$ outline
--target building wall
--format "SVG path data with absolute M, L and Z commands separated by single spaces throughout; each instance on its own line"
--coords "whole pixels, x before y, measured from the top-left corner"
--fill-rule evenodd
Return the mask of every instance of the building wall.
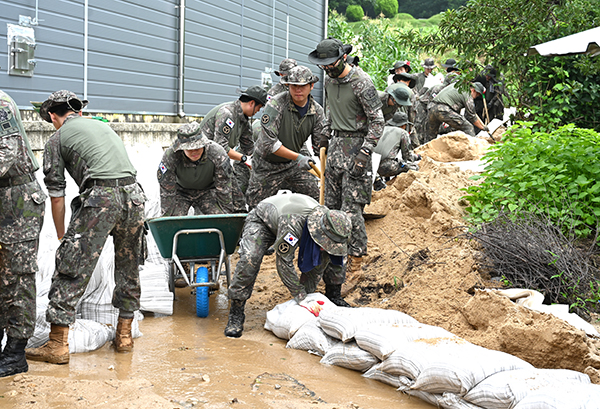
M 0 47 L 0 88 L 8 92 L 22 109 L 30 108 L 29 101 L 42 101 L 52 92 L 59 89 L 69 89 L 90 100 L 89 110 L 99 112 L 174 115 L 178 113 L 179 37 L 179 0 L 38 0 L 38 25 L 34 27 L 37 46 L 35 52 L 36 66 L 32 78 L 8 75 L 8 47 Z M 323 37 L 326 2 L 322 0 L 281 1 L 271 0 L 187 0 L 185 11 L 185 70 L 183 111 L 190 116 L 202 116 L 217 104 L 237 98 L 239 89 L 260 83 L 264 68 L 276 69 L 283 58 L 290 57 L 309 67 L 322 78 L 322 72 L 308 62 L 307 55 Z M 7 36 L 6 23 L 18 24 L 20 15 L 36 17 L 36 0 L 0 0 L 0 42 L 6 44 Z M 322 89 L 320 81 L 315 88 L 315 95 L 320 101 Z M 275 83 L 278 79 L 273 73 L 272 78 Z

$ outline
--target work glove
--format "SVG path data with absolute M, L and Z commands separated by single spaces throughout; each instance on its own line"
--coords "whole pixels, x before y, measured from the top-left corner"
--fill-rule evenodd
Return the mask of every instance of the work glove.
M 363 146 L 356 155 L 354 159 L 354 165 L 351 171 L 351 174 L 356 177 L 360 176 L 365 174 L 368 160 L 371 155 L 371 151 L 369 147 Z
M 314 300 L 310 301 L 304 300 L 298 304 L 302 307 L 306 309 L 310 312 L 316 317 L 318 317 L 321 310 L 323 309 L 324 301 L 318 301 Z
M 488 126 L 485 125 L 482 129 L 484 131 L 489 132 L 489 130 Z
M 315 164 L 315 162 L 313 159 L 303 155 L 299 154 L 297 159 L 298 167 L 302 170 L 309 170 L 312 168 L 310 163 Z

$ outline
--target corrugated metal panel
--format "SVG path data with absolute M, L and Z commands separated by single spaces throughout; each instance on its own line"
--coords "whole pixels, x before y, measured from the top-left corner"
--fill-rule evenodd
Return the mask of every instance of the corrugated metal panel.
M 186 0 L 186 42 L 184 111 L 189 115 L 203 115 L 215 105 L 238 97 L 237 88 L 260 83 L 261 73 L 266 67 L 275 68 L 286 55 L 287 18 L 289 14 L 289 56 L 308 66 L 320 77 L 322 72 L 308 62 L 307 55 L 322 38 L 324 0 L 283 1 L 269 0 Z M 178 0 L 89 0 L 87 93 L 91 109 L 110 112 L 141 112 L 173 114 L 177 113 L 179 18 Z M 54 0 L 50 2 L 39 2 L 39 26 L 35 27 L 37 46 L 35 55 L 38 62 L 33 78 L 8 76 L 4 68 L 8 59 L 5 47 L 0 47 L 0 87 L 10 93 L 20 106 L 27 107 L 30 100 L 43 100 L 54 90 L 67 88 L 83 96 L 84 88 L 84 0 Z M 0 0 L 0 40 L 6 44 L 6 23 L 17 24 L 20 15 L 35 16 L 35 2 L 31 0 Z M 318 83 L 314 93 L 320 95 L 322 85 Z

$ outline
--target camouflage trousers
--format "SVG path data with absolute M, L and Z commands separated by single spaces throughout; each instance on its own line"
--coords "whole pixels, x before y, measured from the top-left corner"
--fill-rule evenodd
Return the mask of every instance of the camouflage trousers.
M 462 130 L 466 135 L 475 136 L 473 125 L 463 116 L 451 109 L 448 105 L 433 102 L 429 104 L 428 108 L 427 139 L 426 143 L 436 138 L 438 134 L 439 127 L 444 122 L 448 124 L 457 130 Z
M 228 292 L 229 300 L 246 300 L 250 298 L 264 256 L 268 248 L 274 244 L 276 238 L 265 222 L 256 215 L 256 210 L 252 210 L 248 215 L 245 222 L 238 252 L 240 257 L 235 269 Z M 324 261 L 321 265 L 306 273 L 302 273 L 299 280 L 307 294 L 315 291 L 322 277 L 326 283 L 340 284 L 344 282 L 345 274 L 341 266 L 336 266 L 330 263 L 328 255 L 324 253 Z M 283 261 L 278 258 L 277 264 Z M 283 282 L 286 286 L 291 284 Z
M 409 169 L 407 165 L 399 162 L 395 157 L 391 159 L 385 159 L 381 161 L 378 170 L 378 174 L 383 177 L 392 177 L 396 176 L 401 173 L 407 172 Z
M 243 194 L 246 194 L 248 187 L 249 182 L 251 173 L 251 169 L 245 164 L 237 161 L 235 161 L 233 165 L 234 176 L 237 180 L 238 186 Z
M 287 189 L 295 193 L 300 193 L 310 196 L 318 201 L 319 197 L 318 179 L 313 175 L 306 171 L 300 169 L 295 160 L 288 163 L 274 163 L 258 158 L 253 162 L 253 170 L 251 175 L 248 189 L 246 195 L 248 206 L 252 209 L 265 198 L 275 195 L 280 189 Z
M 67 231 L 56 253 L 56 270 L 52 280 L 49 295 L 50 300 L 46 314 L 47 321 L 54 324 L 69 325 L 75 321 L 76 307 L 85 291 L 106 241 L 109 235 L 113 237 L 114 247 L 114 271 L 115 287 L 113 292 L 112 305 L 121 311 L 134 312 L 140 308 L 139 258 L 142 247 L 145 197 L 138 184 L 121 187 L 94 187 L 85 191 L 71 203 L 72 215 Z
M 12 338 L 27 339 L 33 336 L 36 318 L 36 273 L 38 269 L 37 262 L 37 256 L 39 245 L 39 238 L 32 240 L 9 244 L 1 243 L 0 256 L 0 336 L 2 329 L 6 329 L 8 336 Z
M 370 203 L 372 190 L 372 162 L 370 157 L 363 173 L 357 174 L 353 171 L 355 157 L 363 143 L 364 138 L 352 137 L 335 137 L 330 140 L 324 180 L 325 178 L 325 204 L 329 209 L 345 211 L 350 217 L 352 222 L 352 231 L 348 247 L 348 254 L 354 256 L 362 256 L 367 254 L 367 237 L 363 213 L 364 206 Z
M 194 207 L 194 214 L 221 214 L 225 213 L 218 204 L 214 188 L 201 191 L 199 190 L 187 192 L 182 192 L 178 191 L 178 194 L 174 196 L 170 196 L 166 199 L 161 200 L 162 216 L 187 216 L 190 208 Z

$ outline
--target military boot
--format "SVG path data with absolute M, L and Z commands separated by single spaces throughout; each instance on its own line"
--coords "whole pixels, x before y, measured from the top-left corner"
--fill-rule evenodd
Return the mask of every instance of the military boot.
M 28 366 L 25 355 L 25 348 L 27 343 L 27 339 L 20 339 L 9 337 L 0 360 L 0 378 L 26 372 L 28 371 Z
M 26 350 L 26 358 L 35 361 L 42 361 L 57 364 L 65 364 L 69 363 L 69 348 L 68 339 L 69 327 L 55 324 L 51 324 L 51 329 L 48 342 L 40 347 Z
M 127 318 L 119 317 L 117 327 L 115 339 L 114 344 L 117 352 L 130 352 L 133 348 L 134 344 L 132 336 L 132 326 L 133 318 Z
M 237 338 L 241 337 L 243 330 L 243 325 L 245 320 L 245 316 L 244 311 L 246 300 L 232 300 L 231 305 L 228 322 L 224 332 L 225 336 Z
M 325 295 L 331 302 L 337 306 L 342 307 L 352 307 L 341 297 L 341 290 L 342 284 L 336 285 L 330 284 L 326 284 L 326 290 Z

